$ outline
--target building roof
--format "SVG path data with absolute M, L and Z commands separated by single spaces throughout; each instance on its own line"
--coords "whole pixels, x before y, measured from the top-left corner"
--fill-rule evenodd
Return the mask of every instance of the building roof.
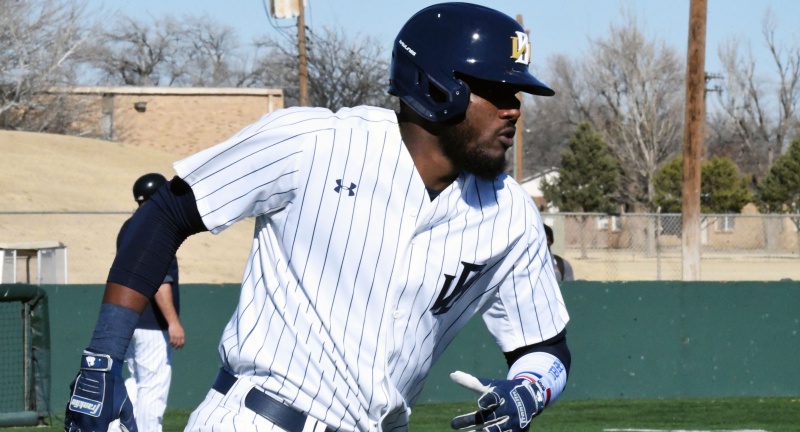
M 537 197 L 542 197 L 543 193 L 541 189 L 541 184 L 543 179 L 550 181 L 559 176 L 559 168 L 555 167 L 549 167 L 551 168 L 544 169 L 526 178 L 521 182 L 521 186 L 536 200 Z M 537 202 L 537 206 L 541 203 Z

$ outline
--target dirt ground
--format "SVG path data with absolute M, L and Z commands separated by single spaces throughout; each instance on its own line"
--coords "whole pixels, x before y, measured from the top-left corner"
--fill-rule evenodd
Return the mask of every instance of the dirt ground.
M 575 250 L 564 255 L 572 265 L 576 280 L 605 281 L 637 281 L 682 280 L 682 263 L 680 258 L 663 259 L 660 263 L 655 258 L 633 257 L 628 255 L 626 260 L 610 253 L 600 257 L 580 258 L 580 251 Z M 800 262 L 796 257 L 784 258 L 772 258 L 744 255 L 730 255 L 724 258 L 716 257 L 704 257 L 700 264 L 700 281 L 777 281 L 787 279 L 800 280 Z
M 154 149 L 98 140 L 34 133 L 0 131 L 0 239 L 0 243 L 58 241 L 67 246 L 68 264 L 68 282 L 72 284 L 103 284 L 114 256 L 116 236 L 121 225 L 137 207 L 132 194 L 132 184 L 140 175 L 150 172 L 158 172 L 170 179 L 175 173 L 171 164 L 185 156 Z M 181 281 L 185 283 L 228 283 L 240 281 L 252 240 L 253 225 L 244 221 L 217 235 L 202 233 L 189 238 L 178 252 Z M 57 214 L 60 212 L 88 212 L 99 213 L 116 212 L 120 214 Z M 41 212 L 41 214 L 7 214 L 10 212 Z
M 68 247 L 68 282 L 72 284 L 103 284 L 114 256 L 116 235 L 120 226 L 136 207 L 131 190 L 133 182 L 141 175 L 148 172 L 158 172 L 170 179 L 174 174 L 172 163 L 187 155 L 156 149 L 97 140 L 35 133 L 0 131 L 0 243 L 21 242 L 59 241 Z M 189 238 L 178 252 L 182 283 L 236 283 L 240 281 L 252 240 L 253 224 L 245 220 L 218 235 L 203 233 Z M 565 255 L 572 263 L 577 279 L 598 281 L 609 280 L 679 280 L 681 276 L 681 262 L 675 260 L 658 263 L 654 260 L 611 257 L 595 257 L 580 259 L 568 251 Z M 763 280 L 800 279 L 800 266 L 796 260 L 759 260 L 748 256 L 732 259 L 703 261 L 701 265 L 702 280 Z

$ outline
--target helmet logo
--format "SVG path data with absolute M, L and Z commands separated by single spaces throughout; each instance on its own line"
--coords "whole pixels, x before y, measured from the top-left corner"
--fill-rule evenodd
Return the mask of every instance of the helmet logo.
M 516 63 L 521 63 L 527 65 L 530 63 L 530 43 L 526 32 L 516 31 L 516 37 L 511 37 L 512 43 L 512 49 L 511 58 L 514 58 Z
M 399 39 L 399 44 L 412 56 L 416 56 L 416 51 L 409 47 L 404 41 L 400 40 Z

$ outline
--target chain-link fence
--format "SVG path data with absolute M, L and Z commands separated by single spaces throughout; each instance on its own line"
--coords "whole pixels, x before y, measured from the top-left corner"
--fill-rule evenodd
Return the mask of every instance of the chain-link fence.
M 682 263 L 681 214 L 624 214 L 616 216 L 590 213 L 542 213 L 543 221 L 552 226 L 555 233 L 553 252 L 567 259 L 573 267 L 576 279 L 600 281 L 682 280 Z M 800 234 L 791 215 L 726 214 L 702 216 L 700 237 L 701 249 L 700 280 L 719 280 L 723 281 L 800 279 Z M 0 242 L 59 241 L 69 249 L 69 283 L 103 283 L 115 253 L 115 240 L 119 228 L 132 212 L 6 212 L 0 211 Z M 178 253 L 181 266 L 181 280 L 190 283 L 235 283 L 240 281 L 246 257 L 252 242 L 252 224 L 244 223 L 235 225 L 218 236 L 205 235 L 191 236 Z
M 59 242 L 68 249 L 68 284 L 96 284 L 105 282 L 116 251 L 116 240 L 120 227 L 134 211 L 0 211 L 0 245 L 18 243 Z M 185 241 L 178 253 L 180 268 L 180 281 L 186 283 L 237 283 L 241 281 L 245 262 L 252 244 L 253 224 L 244 222 L 235 225 L 219 235 L 201 234 L 191 237 Z M 24 275 L 26 265 L 35 266 L 33 261 L 17 263 Z
M 678 214 L 624 214 L 615 216 L 592 213 L 543 213 L 543 221 L 554 228 L 555 236 L 553 252 L 567 259 L 574 268 L 576 279 L 613 281 L 638 280 L 682 280 L 682 216 Z M 765 280 L 800 279 L 800 234 L 797 228 L 800 220 L 794 215 L 724 214 L 705 214 L 701 216 L 700 231 L 701 258 L 700 267 L 701 280 Z

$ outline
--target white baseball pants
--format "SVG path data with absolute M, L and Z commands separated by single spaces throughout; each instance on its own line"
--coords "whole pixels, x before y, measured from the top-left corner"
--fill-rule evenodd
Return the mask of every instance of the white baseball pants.
M 191 415 L 183 432 L 299 432 L 322 432 L 326 431 L 326 425 L 310 417 L 307 418 L 302 431 L 287 431 L 277 426 L 267 419 L 244 406 L 244 398 L 253 386 L 246 380 L 238 380 L 225 395 L 212 389 L 198 407 Z
M 169 344 L 169 336 L 168 331 L 140 329 L 136 329 L 131 340 L 125 359 L 131 376 L 125 380 L 126 389 L 133 405 L 136 422 L 140 432 L 161 432 L 164 412 L 166 408 L 171 379 L 172 348 Z M 120 431 L 117 421 L 109 428 L 109 432 L 115 432 Z

